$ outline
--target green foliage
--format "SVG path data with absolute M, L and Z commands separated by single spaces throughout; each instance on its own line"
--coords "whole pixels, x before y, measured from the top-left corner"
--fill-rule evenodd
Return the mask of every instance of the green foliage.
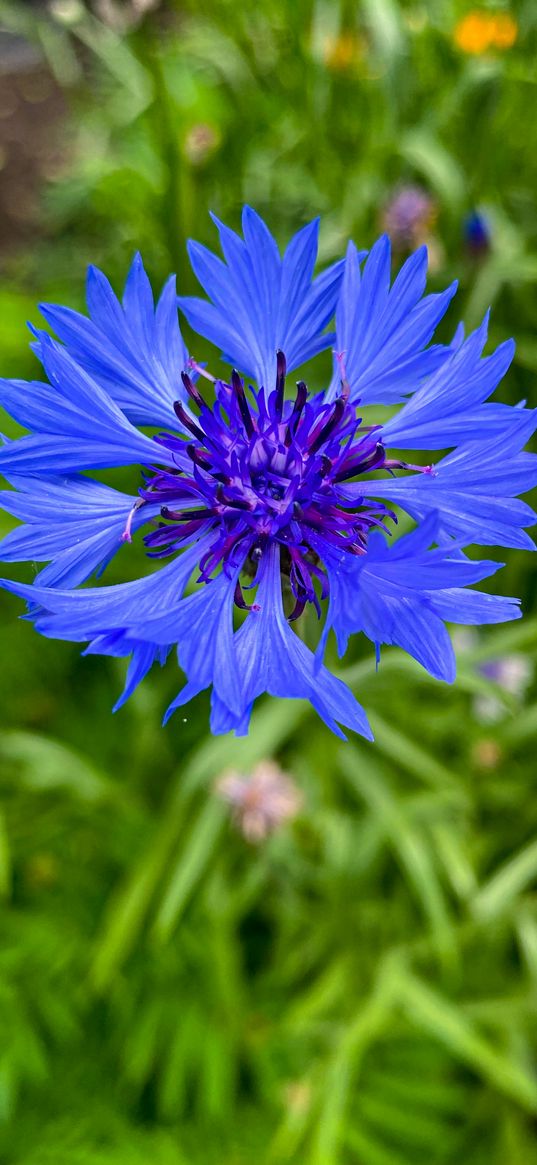
M 0 1162 L 9 1165 L 477 1165 L 532 1165 L 537 1111 L 537 821 L 532 754 L 537 734 L 537 702 L 502 691 L 478 669 L 482 663 L 516 651 L 534 661 L 537 645 L 529 556 L 512 555 L 499 585 L 524 599 L 525 621 L 486 632 L 461 649 L 458 681 L 452 689 L 437 683 L 396 650 L 385 651 L 379 671 L 359 641 L 340 668 L 370 712 L 377 743 L 336 741 L 301 702 L 262 703 L 246 740 L 208 738 L 204 696 L 162 730 L 159 717 L 179 685 L 173 664 L 150 677 L 116 718 L 109 713 L 123 678 L 120 661 L 80 658 L 76 647 L 40 639 L 15 617 L 16 603 L 3 599 L 0 758 Z M 534 399 L 537 247 L 537 132 L 534 127 L 536 15 L 530 2 L 504 7 L 519 23 L 514 47 L 470 56 L 455 46 L 454 29 L 469 7 L 446 0 L 426 6 L 392 0 L 254 0 L 165 3 L 136 22 L 127 2 L 89 7 L 80 0 L 55 0 L 47 7 L 1 4 L 5 26 L 39 45 L 68 103 L 63 158 L 43 185 L 40 218 L 32 242 L 6 252 L 1 297 L 3 371 L 22 376 L 32 368 L 22 330 L 36 297 L 81 303 L 84 266 L 98 261 L 120 282 L 133 249 L 140 246 L 157 283 L 177 266 L 185 290 L 195 290 L 183 256 L 187 236 L 210 241 L 209 207 L 236 224 L 243 199 L 267 213 L 279 237 L 321 211 L 323 260 L 337 255 L 348 233 L 367 246 L 379 229 L 382 207 L 399 181 L 421 181 L 436 198 L 437 284 L 462 276 L 462 312 L 472 324 L 495 301 L 493 339 L 516 334 L 518 361 L 505 387 L 505 400 Z M 293 774 L 305 797 L 299 816 L 257 847 L 244 841 L 214 785 L 230 767 L 245 772 L 269 756 Z M 479 259 L 465 251 L 462 218 L 476 205 L 488 211 L 492 249 Z M 479 719 L 479 701 L 493 697 L 496 719 Z

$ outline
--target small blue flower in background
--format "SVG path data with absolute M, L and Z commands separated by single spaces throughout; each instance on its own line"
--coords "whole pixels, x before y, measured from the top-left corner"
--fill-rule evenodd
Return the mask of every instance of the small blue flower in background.
M 471 256 L 478 257 L 484 256 L 490 252 L 492 236 L 490 224 L 485 214 L 481 210 L 474 209 L 468 213 L 464 220 L 463 227 L 466 246 Z
M 536 516 L 517 496 L 537 482 L 537 458 L 520 450 L 537 425 L 537 412 L 487 401 L 513 359 L 511 340 L 484 358 L 487 321 L 466 339 L 460 327 L 450 346 L 430 343 L 456 289 L 425 297 L 426 248 L 409 257 L 391 286 L 390 241 L 382 236 L 366 257 L 349 244 L 346 259 L 313 278 L 319 224 L 309 224 L 293 238 L 282 258 L 268 229 L 252 209 L 244 208 L 242 238 L 217 221 L 224 261 L 194 242 L 188 247 L 192 266 L 209 299 L 176 297 L 174 279 L 168 281 L 156 306 L 141 260 L 134 259 L 121 304 L 103 275 L 91 267 L 87 287 L 89 318 L 64 307 L 43 305 L 42 314 L 59 339 L 37 330 L 34 345 L 49 382 L 3 381 L 0 402 L 31 433 L 0 448 L 0 469 L 11 487 L 0 498 L 3 507 L 25 523 L 7 536 L 0 547 L 4 560 L 41 560 L 48 563 L 31 586 L 4 580 L 3 586 L 27 600 L 37 630 L 46 636 L 87 643 L 86 652 L 130 657 L 122 704 L 156 660 L 163 663 L 174 646 L 186 681 L 166 716 L 204 689 L 212 688 L 211 731 L 247 733 L 252 706 L 261 693 L 307 699 L 335 733 L 341 724 L 371 738 L 367 717 L 349 688 L 323 665 L 327 634 L 333 629 L 341 654 L 351 634 L 363 632 L 375 646 L 397 643 L 440 679 L 454 680 L 454 654 L 444 621 L 466 624 L 492 623 L 519 617 L 517 600 L 466 589 L 497 571 L 497 562 L 469 560 L 463 550 L 470 544 L 533 548 L 525 529 Z M 116 554 L 128 555 L 130 541 L 143 538 L 148 557 L 167 562 L 144 578 L 122 584 L 79 587 Z M 220 347 L 229 370 L 217 379 L 187 352 L 178 327 L 177 301 L 193 330 Z M 285 376 L 329 347 L 335 353 L 332 383 L 316 392 L 301 379 L 289 393 Z M 132 497 L 81 474 L 126 465 L 139 466 Z M 293 625 L 307 607 L 325 621 L 315 653 L 298 636 Z M 369 405 L 399 406 L 382 425 L 367 416 Z M 406 512 L 417 523 L 411 533 L 396 537 L 397 510 Z

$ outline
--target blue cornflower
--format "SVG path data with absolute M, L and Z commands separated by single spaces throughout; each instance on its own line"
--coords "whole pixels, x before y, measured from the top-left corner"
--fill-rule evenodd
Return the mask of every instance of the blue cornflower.
M 120 304 L 102 273 L 89 268 L 87 317 L 63 307 L 43 305 L 43 315 L 60 340 L 36 330 L 34 345 L 49 382 L 3 381 L 0 402 L 31 433 L 0 448 L 0 468 L 12 488 L 2 493 L 2 506 L 24 522 L 1 543 L 3 559 L 48 561 L 32 586 L 4 581 L 3 586 L 26 599 L 37 630 L 47 636 L 88 643 L 86 652 L 131 657 L 121 705 L 156 660 L 163 663 L 174 646 L 187 681 L 166 715 L 205 688 L 212 687 L 211 730 L 247 732 L 253 702 L 262 693 L 308 699 L 335 733 L 341 724 L 371 737 L 366 715 L 348 688 L 323 663 L 327 634 L 333 629 L 341 653 L 351 633 L 363 632 L 376 647 L 397 643 L 440 679 L 454 679 L 454 656 L 444 621 L 477 624 L 519 617 L 517 600 L 465 589 L 498 570 L 497 562 L 469 560 L 463 551 L 470 543 L 533 547 L 523 528 L 536 520 L 532 509 L 514 497 L 537 482 L 536 457 L 520 450 L 537 425 L 537 412 L 487 401 L 513 359 L 511 340 L 484 358 L 487 321 L 466 339 L 460 327 L 449 347 L 430 342 L 456 288 L 425 297 L 426 249 L 411 255 L 390 287 L 390 243 L 383 236 L 366 257 L 350 245 L 345 259 L 314 278 L 318 223 L 309 224 L 293 238 L 283 257 L 262 220 L 248 207 L 243 214 L 243 239 L 217 221 L 225 261 L 193 242 L 189 259 L 210 300 L 187 297 L 177 301 L 193 330 L 219 346 L 230 369 L 218 380 L 187 352 L 178 327 L 175 283 L 169 279 L 156 306 L 140 257 L 135 257 Z M 170 561 L 140 580 L 78 589 L 117 553 L 127 556 L 131 540 L 142 537 L 149 558 Z M 313 393 L 302 379 L 289 396 L 285 375 L 329 347 L 334 351 L 334 375 L 326 389 Z M 84 474 L 127 464 L 141 467 L 133 495 L 122 493 Z M 312 652 L 292 626 L 308 607 L 325 619 L 316 650 Z M 435 464 L 401 459 L 404 450 L 442 451 Z M 417 523 L 411 533 L 396 538 L 397 506 Z M 383 423 L 366 413 L 370 405 L 399 405 Z M 326 330 L 335 315 L 335 333 Z

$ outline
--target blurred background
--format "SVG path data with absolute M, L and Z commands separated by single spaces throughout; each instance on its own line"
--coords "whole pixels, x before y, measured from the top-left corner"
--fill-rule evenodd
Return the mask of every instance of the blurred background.
M 301 702 L 261 702 L 247 740 L 208 737 L 208 701 L 202 695 L 162 730 L 161 714 L 180 684 L 173 664 L 151 675 L 116 718 L 109 711 L 122 686 L 122 661 L 80 657 L 78 646 L 41 639 L 18 616 L 21 604 L 4 596 L 0 610 L 3 666 L 0 675 L 0 1163 L 12 1165 L 518 1165 L 537 1161 L 537 807 L 534 757 L 537 729 L 535 576 L 531 556 L 510 552 L 495 589 L 522 597 L 526 616 L 519 624 L 456 635 L 460 677 L 453 689 L 437 683 L 394 649 L 386 650 L 377 676 L 371 652 L 358 641 L 339 667 L 370 714 L 377 743 L 339 743 Z M 184 255 L 187 237 L 215 242 L 209 208 L 237 228 L 244 200 L 266 216 L 280 243 L 314 215 L 322 214 L 321 261 L 338 258 L 349 235 L 366 248 L 383 228 L 393 239 L 395 266 L 422 241 L 429 245 L 433 290 L 459 276 L 461 288 L 442 337 L 448 338 L 461 315 L 472 328 L 493 305 L 492 343 L 514 334 L 518 353 L 501 398 L 536 405 L 537 324 L 537 9 L 533 1 L 472 6 L 447 0 L 176 0 L 53 0 L 0 4 L 0 372 L 12 376 L 36 376 L 25 327 L 42 299 L 82 308 L 86 265 L 101 264 L 119 290 L 134 250 L 140 248 L 156 288 L 174 269 L 184 292 L 196 292 Z M 123 562 L 106 577 L 125 578 Z

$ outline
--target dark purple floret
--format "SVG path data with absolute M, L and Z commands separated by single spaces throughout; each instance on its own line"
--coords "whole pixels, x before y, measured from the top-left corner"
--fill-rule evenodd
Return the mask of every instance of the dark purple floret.
M 318 394 L 311 401 L 305 382 L 298 382 L 294 401 L 285 401 L 286 360 L 282 351 L 278 352 L 275 390 L 267 397 L 249 386 L 248 393 L 238 372 L 233 370 L 230 383 L 215 381 L 216 402 L 210 409 L 187 373 L 182 374 L 183 385 L 200 412 L 196 420 L 180 401 L 173 407 L 187 435 L 161 434 L 157 441 L 179 456 L 177 468 L 159 469 L 141 492 L 144 500 L 161 503 L 162 524 L 144 538 L 151 556 L 165 557 L 183 548 L 186 543 L 212 530 L 216 536 L 200 564 L 200 581 L 208 582 L 220 567 L 230 574 L 240 569 L 253 578 L 270 542 L 283 546 L 282 567 L 289 579 L 296 606 L 289 617 L 296 618 L 309 601 L 320 611 L 319 598 L 327 595 L 328 582 L 323 563 L 323 550 L 335 550 L 356 556 L 364 554 L 369 531 L 394 515 L 381 503 L 369 504 L 362 496 L 349 501 L 340 484 L 376 469 L 390 467 L 376 426 L 362 427 L 343 379 L 339 396 L 330 402 Z M 236 603 L 245 606 L 241 589 L 237 583 Z M 192 463 L 191 473 L 184 469 L 185 450 Z

